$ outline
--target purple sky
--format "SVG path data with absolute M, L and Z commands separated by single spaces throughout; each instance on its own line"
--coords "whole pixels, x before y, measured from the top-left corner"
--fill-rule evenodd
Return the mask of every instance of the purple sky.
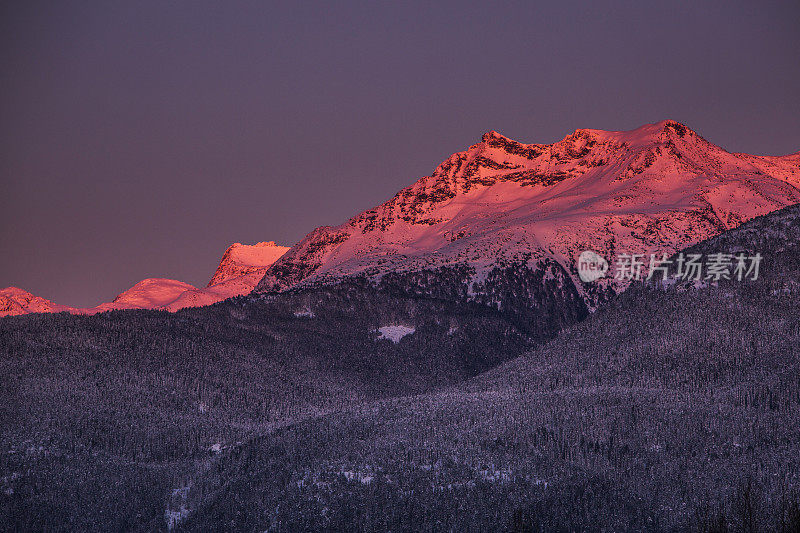
M 629 129 L 669 117 L 684 122 L 727 150 L 775 154 L 800 151 L 800 8 L 797 2 L 593 2 L 511 3 L 499 8 L 494 3 L 328 2 L 104 2 L 4 2 L 0 10 L 0 252 L 0 286 L 15 285 L 62 304 L 87 306 L 107 301 L 144 277 L 169 277 L 204 286 L 229 243 L 273 240 L 290 246 L 318 225 L 335 224 L 386 199 L 492 128 L 524 142 L 553 142 L 578 128 Z

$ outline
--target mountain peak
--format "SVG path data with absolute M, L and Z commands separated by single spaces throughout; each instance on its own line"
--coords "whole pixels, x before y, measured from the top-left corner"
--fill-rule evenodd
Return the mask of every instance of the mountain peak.
M 475 269 L 477 281 L 495 266 L 522 260 L 536 262 L 537 258 L 550 257 L 569 271 L 574 267 L 574 250 L 593 249 L 612 257 L 615 249 L 673 252 L 692 241 L 708 237 L 758 215 L 800 201 L 800 172 L 791 157 L 769 158 L 728 153 L 676 120 L 667 119 L 622 132 L 579 128 L 556 143 L 527 145 L 491 130 L 482 135 L 481 142 L 450 156 L 434 170 L 384 203 L 356 216 L 341 226 L 318 228 L 269 268 L 256 291 L 282 290 L 300 284 L 322 283 L 353 275 L 381 276 L 384 272 L 413 271 L 444 265 L 464 264 Z
M 167 304 L 174 300 L 182 293 L 188 290 L 194 290 L 195 287 L 187 283 L 172 279 L 160 278 L 146 278 L 117 296 L 112 303 L 121 306 L 128 306 L 138 308 L 156 308 Z
M 661 128 L 663 134 L 671 137 L 674 136 L 680 138 L 698 137 L 697 133 L 683 123 L 673 120 L 665 120 L 657 123 Z
M 666 119 L 652 124 L 646 124 L 633 130 L 618 132 L 606 132 L 613 135 L 615 134 L 632 144 L 658 143 L 667 141 L 671 139 L 687 139 L 691 137 L 700 138 L 696 132 L 684 124 L 680 122 L 670 119 Z
M 273 241 L 265 241 L 250 245 L 236 242 L 228 248 L 224 254 L 217 270 L 207 285 L 210 286 L 268 267 L 290 249 L 287 247 L 278 245 Z
M 36 296 L 28 291 L 12 286 L 0 289 L 0 317 L 43 312 L 56 312 L 67 309 L 44 298 Z
M 489 143 L 493 141 L 508 142 L 519 142 L 511 139 L 494 130 L 490 130 L 482 135 L 481 141 L 485 143 Z
M 587 150 L 596 145 L 606 144 L 611 146 L 626 144 L 633 147 L 641 147 L 647 145 L 665 143 L 671 141 L 695 139 L 703 139 L 695 131 L 682 123 L 671 119 L 666 119 L 652 124 L 646 124 L 636 129 L 623 131 L 613 131 L 585 128 L 580 128 L 567 135 L 561 140 L 550 144 L 526 143 L 512 139 L 494 130 L 490 130 L 482 135 L 481 140 L 485 148 L 499 148 L 506 152 L 532 158 L 549 152 L 563 155 L 564 150 L 569 154 L 580 153 L 585 155 Z

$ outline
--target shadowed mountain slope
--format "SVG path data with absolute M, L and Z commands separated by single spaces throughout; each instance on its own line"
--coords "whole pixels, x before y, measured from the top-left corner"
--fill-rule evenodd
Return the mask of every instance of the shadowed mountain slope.
M 795 530 L 800 524 L 800 426 L 800 207 L 795 206 L 757 219 L 696 246 L 692 251 L 707 253 L 742 251 L 764 255 L 758 281 L 723 281 L 696 289 L 680 284 L 636 284 L 602 310 L 531 352 L 456 387 L 423 395 L 380 401 L 293 425 L 234 448 L 219 458 L 214 473 L 199 477 L 184 527 L 199 531 L 223 523 L 241 529 L 419 530 L 495 529 L 543 531 L 606 530 Z

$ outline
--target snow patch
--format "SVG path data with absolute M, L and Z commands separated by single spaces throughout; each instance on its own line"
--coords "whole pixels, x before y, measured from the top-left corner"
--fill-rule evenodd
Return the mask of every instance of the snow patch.
M 191 488 L 191 483 L 180 487 L 172 489 L 164 516 L 167 528 L 167 530 L 172 530 L 178 526 L 183 520 L 189 516 L 191 510 L 187 507 L 189 492 Z
M 373 474 L 355 471 L 350 471 L 342 470 L 341 473 L 348 481 L 356 480 L 362 484 L 367 485 L 371 483 L 374 478 Z
M 182 506 L 179 510 L 169 510 L 169 509 L 165 511 L 165 518 L 167 525 L 167 530 L 172 530 L 183 520 L 189 515 L 189 510 Z
M 415 329 L 416 328 L 402 325 L 389 325 L 378 328 L 379 338 L 389 340 L 396 344 L 404 337 L 415 333 Z

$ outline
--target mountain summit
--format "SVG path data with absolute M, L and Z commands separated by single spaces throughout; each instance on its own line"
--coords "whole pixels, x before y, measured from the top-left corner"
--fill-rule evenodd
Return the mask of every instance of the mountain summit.
M 553 144 L 525 144 L 491 131 L 484 134 L 480 142 L 447 158 L 432 173 L 396 194 L 391 200 L 359 214 L 340 226 L 316 228 L 270 267 L 255 290 L 262 292 L 279 291 L 294 287 L 329 283 L 345 277 L 362 276 L 377 280 L 387 273 L 430 271 L 443 268 L 469 269 L 466 290 L 474 293 L 492 270 L 513 265 L 535 268 L 547 261 L 558 263 L 572 277 L 581 293 L 589 290 L 575 278 L 575 259 L 582 250 L 591 249 L 611 260 L 619 253 L 669 253 L 717 234 L 754 217 L 800 201 L 800 167 L 798 155 L 773 157 L 731 153 L 709 142 L 687 126 L 670 119 L 625 132 L 580 129 Z
M 262 271 L 289 250 L 289 247 L 276 245 L 272 240 L 268 242 L 260 242 L 254 245 L 247 245 L 236 242 L 227 249 L 216 271 L 207 286 L 212 286 L 237 277 L 261 270 Z

